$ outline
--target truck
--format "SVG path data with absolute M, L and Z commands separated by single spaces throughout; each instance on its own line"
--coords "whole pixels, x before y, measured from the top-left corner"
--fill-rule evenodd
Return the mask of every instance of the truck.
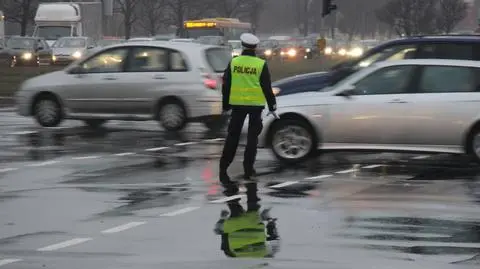
M 97 40 L 102 38 L 103 21 L 102 4 L 101 2 L 51 2 L 49 3 L 42 3 L 38 6 L 34 20 L 35 24 L 33 36 L 43 38 L 44 38 L 50 46 L 60 37 L 68 37 L 83 36 L 90 37 Z

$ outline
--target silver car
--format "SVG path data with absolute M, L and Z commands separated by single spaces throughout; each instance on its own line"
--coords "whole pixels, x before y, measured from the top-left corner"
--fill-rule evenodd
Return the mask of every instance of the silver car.
M 270 147 L 277 158 L 287 162 L 297 162 L 307 159 L 316 149 L 329 150 L 371 150 L 394 151 L 431 152 L 470 154 L 476 161 L 480 161 L 480 61 L 446 60 L 401 60 L 376 63 L 350 76 L 331 87 L 322 89 L 317 92 L 308 92 L 278 97 L 278 107 L 279 121 L 267 116 L 260 140 L 261 146 Z
M 74 61 L 81 58 L 86 55 L 88 51 L 96 47 L 96 44 L 94 40 L 88 37 L 62 37 L 57 40 L 52 46 L 52 64 L 57 65 L 65 64 L 69 64 Z
M 88 126 L 96 127 L 108 120 L 158 120 L 166 130 L 181 130 L 189 121 L 203 122 L 209 128 L 218 128 L 225 123 L 222 115 L 221 96 L 221 76 L 230 59 L 230 52 L 223 48 L 192 43 L 159 42 L 135 42 L 116 45 L 103 48 L 89 56 L 75 62 L 63 70 L 39 76 L 28 80 L 23 83 L 16 96 L 19 114 L 25 116 L 34 116 L 39 124 L 45 127 L 57 126 L 65 119 L 84 120 Z

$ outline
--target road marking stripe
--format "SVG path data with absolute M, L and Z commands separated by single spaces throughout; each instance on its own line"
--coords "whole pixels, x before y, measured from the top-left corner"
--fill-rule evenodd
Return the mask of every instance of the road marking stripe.
M 37 251 L 52 251 L 64 248 L 71 246 L 77 245 L 94 239 L 91 238 L 76 238 L 69 240 L 41 248 L 37 249 Z
M 176 143 L 175 146 L 184 146 L 198 144 L 198 142 L 186 142 L 182 143 Z
M 21 131 L 17 132 L 9 133 L 9 135 L 19 135 L 34 134 L 39 132 L 37 131 Z
M 103 231 L 100 233 L 108 234 L 121 232 L 126 230 L 142 225 L 147 223 L 145 222 L 131 222 L 123 225 L 117 226 Z
M 127 156 L 134 155 L 137 153 L 131 152 L 124 152 L 126 153 L 121 153 L 113 154 L 116 156 Z
M 178 215 L 183 214 L 199 209 L 199 207 L 188 207 L 178 210 L 163 214 L 159 215 L 161 216 L 170 217 Z
M 314 180 L 328 178 L 334 176 L 330 174 L 324 174 L 326 175 L 321 175 L 312 177 L 308 177 L 304 179 L 306 180 Z
M 4 259 L 0 260 L 0 266 L 2 266 L 10 264 L 17 262 L 22 261 L 22 259 Z
M 272 188 L 280 188 L 292 185 L 299 183 L 298 181 L 288 181 L 286 182 L 285 182 L 271 186 L 269 187 Z
M 203 140 L 207 142 L 213 142 L 226 140 L 223 138 L 214 138 L 216 139 L 211 139 Z
M 4 169 L 0 169 L 0 173 L 3 172 L 7 172 L 14 171 L 18 170 L 18 168 L 2 168 Z
M 71 159 L 78 160 L 92 159 L 96 159 L 101 157 L 99 156 L 85 156 L 81 157 L 74 157 Z
M 45 162 L 30 164 L 26 166 L 34 167 L 38 167 L 50 165 L 57 163 L 59 162 L 57 161 L 53 161 L 54 160 L 50 161 L 45 161 Z
M 152 152 L 159 151 L 170 148 L 168 147 L 155 147 L 157 148 L 153 148 L 145 149 L 145 151 Z
M 373 165 L 370 165 L 362 167 L 362 168 L 367 169 L 372 169 L 384 166 L 383 164 L 377 164 Z
M 421 159 L 425 159 L 430 158 L 430 155 L 419 155 L 421 156 L 416 156 L 411 159 L 417 159 L 417 160 Z
M 344 174 L 351 173 L 357 171 L 357 169 L 346 169 L 348 170 L 344 170 L 335 172 L 335 173 L 340 174 Z
M 215 200 L 214 200 L 209 203 L 222 203 L 237 199 L 241 199 L 247 196 L 245 195 L 233 195 L 235 196 L 231 196 Z

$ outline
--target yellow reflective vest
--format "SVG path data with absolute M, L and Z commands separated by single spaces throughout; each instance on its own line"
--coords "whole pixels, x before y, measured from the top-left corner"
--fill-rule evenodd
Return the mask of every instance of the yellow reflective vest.
M 229 105 L 248 106 L 265 106 L 266 102 L 266 99 L 260 84 L 260 78 L 265 62 L 264 60 L 253 56 L 242 55 L 232 59 L 230 67 L 231 69 L 231 87 L 229 99 Z

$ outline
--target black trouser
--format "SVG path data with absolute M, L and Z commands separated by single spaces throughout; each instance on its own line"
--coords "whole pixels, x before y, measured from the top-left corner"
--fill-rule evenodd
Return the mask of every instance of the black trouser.
M 253 166 L 256 158 L 258 141 L 258 136 L 261 132 L 263 127 L 261 118 L 262 108 L 242 108 L 234 107 L 232 111 L 230 122 L 228 128 L 228 134 L 224 146 L 222 156 L 220 160 L 220 180 L 223 185 L 229 185 L 231 182 L 227 175 L 227 170 L 235 157 L 239 142 L 240 137 L 245 119 L 248 114 L 249 117 L 249 122 L 247 139 L 247 143 L 244 154 L 244 159 L 243 164 L 245 175 L 248 178 L 253 175 L 254 170 Z
M 247 185 L 246 183 L 247 193 L 247 212 L 254 212 L 259 210 L 260 208 L 259 200 L 257 196 L 257 184 L 255 183 L 248 183 Z M 242 207 L 240 203 L 240 199 L 236 199 L 232 201 L 229 201 L 227 204 L 229 208 L 230 212 L 230 217 L 237 217 L 241 215 L 245 212 L 244 208 Z

